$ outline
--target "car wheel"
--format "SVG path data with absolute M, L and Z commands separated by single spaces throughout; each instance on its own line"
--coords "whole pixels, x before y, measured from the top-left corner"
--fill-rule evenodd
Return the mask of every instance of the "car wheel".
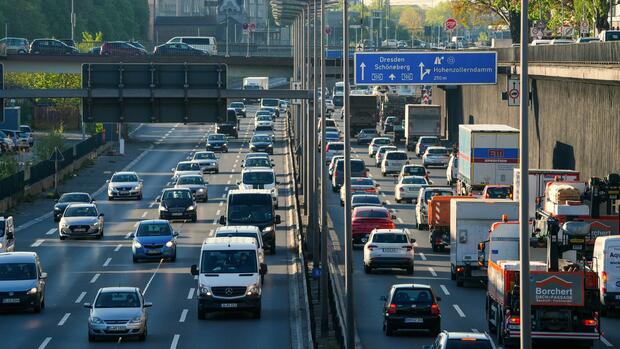
M 451 279 L 452 281 L 456 280 L 456 272 L 455 274 L 454 270 L 451 269 Z
M 252 314 L 252 318 L 256 319 L 260 319 L 261 317 L 261 307 L 260 305 L 255 309 L 253 310 Z
M 193 216 L 191 219 L 191 221 L 192 223 L 196 223 L 197 221 L 197 216 Z
M 382 176 L 385 177 L 386 177 L 386 172 L 382 172 Z
M 138 337 L 139 341 L 145 341 L 147 336 L 147 327 L 145 327 L 144 332 Z
M 108 200 L 111 201 L 113 201 L 113 197 L 112 196 L 108 196 Z
M 344 201 L 340 200 L 340 206 L 343 207 L 344 207 Z
M 366 264 L 364 264 L 364 271 L 366 274 L 370 274 L 372 271 L 372 267 Z
M 213 172 L 216 174 L 220 173 L 219 172 L 219 169 L 217 169 Z
M 336 187 L 332 186 L 332 191 L 335 193 L 338 191 Z
M 88 341 L 91 342 L 95 342 L 96 340 L 96 336 L 89 333 L 88 334 Z
M 395 198 L 396 203 L 400 203 L 399 204 L 403 201 L 401 199 L 397 199 Z
M 59 235 L 59 239 L 61 240 L 65 240 L 67 238 L 65 236 L 61 235 Z
M 433 327 L 429 330 L 430 335 L 433 337 L 437 337 L 441 332 L 441 327 L 442 326 L 438 325 Z
M 176 252 L 170 259 L 171 262 L 175 262 L 176 260 Z
M 137 200 L 142 200 L 143 198 L 143 196 L 141 192 L 137 198 Z
M 406 271 L 408 275 L 413 275 L 414 273 L 414 267 L 413 262 L 411 265 L 406 268 Z
M 456 282 L 457 287 L 463 287 L 464 285 L 464 281 L 459 280 L 457 281 Z
M 384 328 L 386 336 L 393 336 L 395 331 L 392 325 L 391 326 L 389 322 L 386 322 L 384 326 Z
M 100 233 L 96 236 L 97 241 L 98 240 L 101 240 L 103 237 L 103 232 L 102 232 Z
M 33 312 L 36 313 L 40 313 L 42 309 L 41 303 L 37 304 L 33 309 Z
M 206 318 L 207 312 L 200 309 L 200 307 L 198 307 L 197 312 L 197 318 L 200 320 L 205 320 Z
M 270 251 L 270 255 L 275 255 L 276 253 L 275 241 L 274 244 L 271 246 Z

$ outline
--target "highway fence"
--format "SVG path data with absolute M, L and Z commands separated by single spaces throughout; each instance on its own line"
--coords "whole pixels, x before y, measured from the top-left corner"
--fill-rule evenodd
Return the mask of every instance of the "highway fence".
M 41 181 L 55 174 L 55 164 L 53 161 L 43 160 L 31 166 L 26 170 L 22 170 L 10 176 L 0 180 L 0 200 L 23 194 L 24 194 L 27 187 L 32 186 Z M 63 150 L 62 152 L 64 160 L 58 162 L 58 172 L 64 169 L 78 160 L 84 157 L 104 144 L 103 134 L 96 134 L 70 148 Z

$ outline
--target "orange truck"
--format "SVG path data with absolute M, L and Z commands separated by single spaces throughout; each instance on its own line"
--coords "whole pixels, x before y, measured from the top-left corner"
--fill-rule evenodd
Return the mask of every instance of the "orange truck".
M 446 247 L 450 247 L 450 203 L 451 199 L 459 199 L 474 198 L 470 196 L 439 196 L 439 195 L 431 198 L 429 205 L 428 223 L 430 235 L 430 242 L 432 246 L 432 250 L 435 252 L 440 251 L 444 251 Z

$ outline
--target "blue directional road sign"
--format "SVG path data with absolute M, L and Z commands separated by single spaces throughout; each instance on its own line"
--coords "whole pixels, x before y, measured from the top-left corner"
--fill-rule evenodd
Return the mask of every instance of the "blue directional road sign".
M 354 56 L 354 80 L 356 85 L 412 85 L 416 84 L 435 85 L 497 84 L 497 57 L 496 52 L 459 52 L 445 51 L 443 52 L 356 52 Z

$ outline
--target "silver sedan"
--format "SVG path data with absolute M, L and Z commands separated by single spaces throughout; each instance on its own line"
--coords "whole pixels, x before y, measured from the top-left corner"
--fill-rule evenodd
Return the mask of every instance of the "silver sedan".
M 99 213 L 95 204 L 90 203 L 86 204 L 70 204 L 65 210 L 62 217 L 59 222 L 58 230 L 60 239 L 63 240 L 67 237 L 94 237 L 98 239 L 102 239 L 104 232 L 104 215 Z
M 183 175 L 178 178 L 174 188 L 186 188 L 191 190 L 194 197 L 196 201 L 207 202 L 208 200 L 208 189 L 207 185 L 208 183 L 204 181 L 202 175 Z

